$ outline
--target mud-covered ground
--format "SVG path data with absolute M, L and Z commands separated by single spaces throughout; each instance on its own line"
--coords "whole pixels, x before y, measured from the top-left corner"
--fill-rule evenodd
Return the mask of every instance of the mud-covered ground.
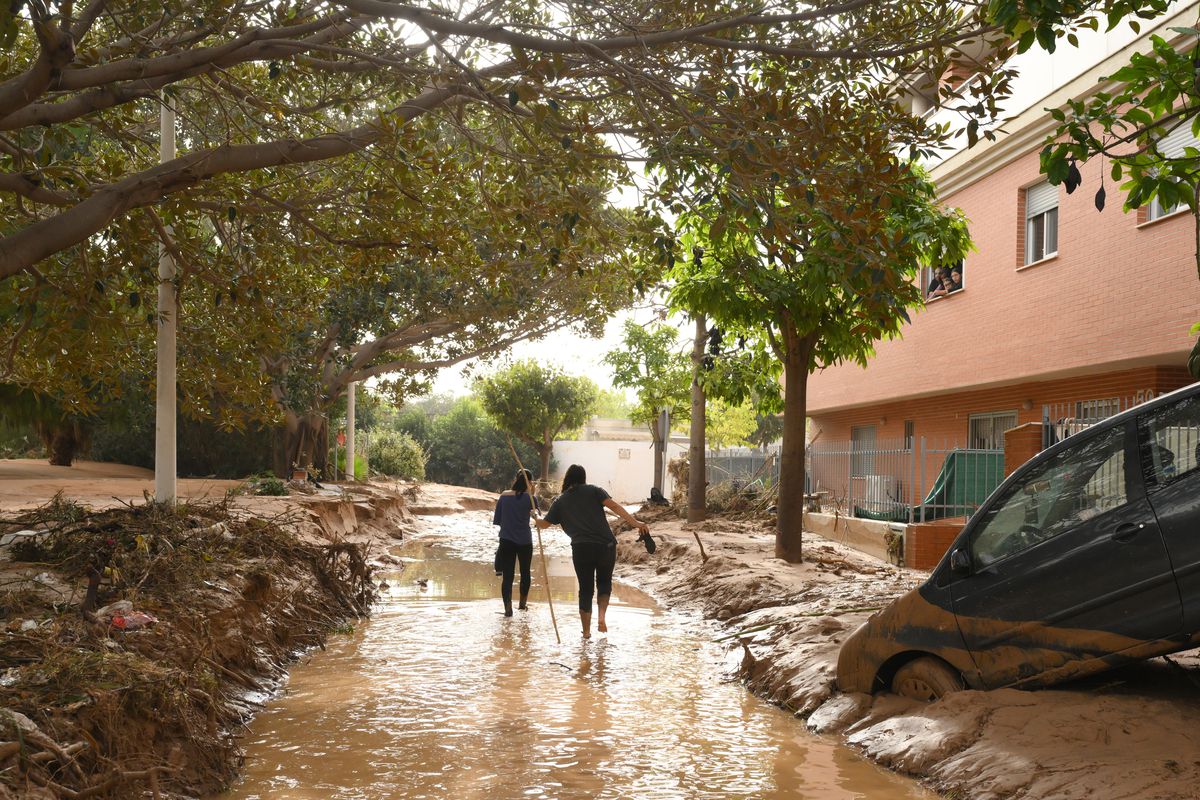
M 620 535 L 620 575 L 668 602 L 690 606 L 727 623 L 731 641 L 743 645 L 743 671 L 751 690 L 796 712 L 814 731 L 841 736 L 875 761 L 917 778 L 950 797 L 989 800 L 993 798 L 1200 798 L 1200 660 L 1197 651 L 1154 660 L 1051 690 L 964 691 L 927 705 L 890 695 L 837 694 L 834 681 L 839 644 L 876 609 L 923 581 L 927 574 L 886 565 L 833 542 L 807 535 L 804 564 L 791 565 L 773 557 L 773 519 L 714 519 L 690 526 L 668 512 L 651 524 L 660 549 L 650 556 L 631 534 Z M 701 560 L 695 536 L 702 541 L 709 560 Z
M 0 798 L 73 798 L 192 797 L 218 791 L 239 773 L 241 725 L 266 701 L 292 661 L 349 626 L 368 610 L 375 591 L 367 558 L 402 533 L 410 522 L 403 485 L 318 489 L 306 487 L 286 498 L 226 493 L 236 482 L 180 481 L 180 505 L 168 508 L 146 503 L 147 471 L 113 465 L 82 464 L 75 468 L 49 468 L 41 462 L 0 461 Z
M 221 557 L 177 596 L 139 590 L 102 593 L 103 602 L 129 598 L 160 621 L 146 630 L 126 633 L 79 613 L 88 586 L 85 572 L 14 560 L 9 541 L 0 550 L 0 709 L 21 713 L 0 721 L 0 798 L 173 796 L 210 790 L 229 780 L 237 768 L 236 730 L 300 651 L 320 643 L 348 612 L 311 567 L 315 550 L 335 541 L 368 547 L 377 563 L 388 563 L 387 545 L 411 529 L 413 514 L 432 515 L 490 508 L 496 495 L 458 487 L 377 485 L 301 493 L 287 498 L 236 496 L 215 516 L 202 505 L 175 521 L 175 535 L 209 537 Z M 832 688 L 839 643 L 877 608 L 924 580 L 924 574 L 895 568 L 813 535 L 807 536 L 805 563 L 793 566 L 773 558 L 773 520 L 716 518 L 690 527 L 669 513 L 651 522 L 660 549 L 649 556 L 631 533 L 621 533 L 619 576 L 655 594 L 667 606 L 687 607 L 726 624 L 728 640 L 742 649 L 742 666 L 749 688 L 800 715 L 818 732 L 839 736 L 876 761 L 922 780 L 951 798 L 1200 798 L 1200 660 L 1195 652 L 1156 660 L 1054 690 L 962 692 L 925 706 L 893 696 L 839 695 Z M 0 514 L 45 503 L 58 489 L 96 509 L 143 502 L 153 478 L 146 471 L 85 464 L 72 471 L 19 462 L 0 462 Z M 200 503 L 222 503 L 232 482 L 180 482 L 180 497 Z M 143 518 L 101 538 L 140 552 Z M 167 719 L 160 711 L 169 702 L 188 713 Z M 254 529 L 266 518 L 274 526 L 268 535 Z M 695 537 L 699 536 L 709 557 L 702 562 Z M 36 661 L 36 646 L 55 658 Z M 261 573 L 273 576 L 264 596 Z

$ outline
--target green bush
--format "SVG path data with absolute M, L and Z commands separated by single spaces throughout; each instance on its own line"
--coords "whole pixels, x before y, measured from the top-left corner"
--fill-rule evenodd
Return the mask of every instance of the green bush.
M 335 460 L 332 450 L 330 452 L 329 459 L 329 463 L 332 464 L 336 461 L 336 478 L 333 480 L 342 480 L 345 474 L 345 464 L 346 454 L 344 449 L 338 449 Z M 355 479 L 361 481 L 366 480 L 367 476 L 367 464 L 365 459 L 361 456 L 356 456 L 354 473 Z
M 274 476 L 262 476 L 257 478 L 254 484 L 253 493 L 260 496 L 285 496 L 290 493 L 285 482 Z
M 427 455 L 424 449 L 412 435 L 399 431 L 377 431 L 371 433 L 369 445 L 369 466 L 373 472 L 387 476 L 414 479 L 424 479 Z

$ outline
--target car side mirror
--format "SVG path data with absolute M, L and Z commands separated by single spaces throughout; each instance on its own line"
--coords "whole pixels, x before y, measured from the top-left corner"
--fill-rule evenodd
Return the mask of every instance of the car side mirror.
M 970 574 L 971 570 L 971 561 L 969 556 L 966 551 L 960 548 L 956 548 L 951 552 L 950 561 L 951 572 L 957 576 L 964 576 Z

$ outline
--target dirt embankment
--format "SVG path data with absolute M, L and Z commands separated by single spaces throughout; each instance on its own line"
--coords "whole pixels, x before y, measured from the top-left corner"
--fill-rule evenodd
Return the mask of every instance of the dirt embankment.
M 142 474 L 104 477 L 104 469 L 88 465 L 73 474 L 34 475 L 43 465 L 2 462 L 0 545 L 0 798 L 59 798 L 205 795 L 220 789 L 236 775 L 241 753 L 236 735 L 246 719 L 259 709 L 295 658 L 367 611 L 374 593 L 368 556 L 372 542 L 400 537 L 411 521 L 402 487 L 358 485 L 283 497 L 226 496 L 227 486 L 212 482 L 180 482 L 181 505 L 171 509 L 144 502 Z M 61 489 L 64 494 L 36 511 L 20 511 L 52 496 Z M 74 491 L 86 504 L 65 499 Z
M 731 638 L 743 648 L 742 671 L 751 690 L 797 713 L 816 732 L 839 736 L 877 762 L 918 779 L 947 796 L 977 800 L 997 798 L 1200 798 L 1200 659 L 1195 651 L 1138 665 L 1050 691 L 964 691 L 927 705 L 890 695 L 838 694 L 834 687 L 839 644 L 875 610 L 922 581 L 926 575 L 877 562 L 840 545 L 808 534 L 805 563 L 792 566 L 773 557 L 773 521 L 716 519 L 690 526 L 669 514 L 651 524 L 660 549 L 651 556 L 627 534 L 618 549 L 624 576 L 659 595 L 665 601 L 689 605 L 727 624 Z M 699 534 L 709 559 L 702 562 L 694 535 Z

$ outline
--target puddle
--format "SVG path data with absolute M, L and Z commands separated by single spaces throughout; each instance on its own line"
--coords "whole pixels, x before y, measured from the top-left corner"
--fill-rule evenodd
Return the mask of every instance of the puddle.
M 382 575 L 391 586 L 371 618 L 349 635 L 332 637 L 326 650 L 293 669 L 287 693 L 252 721 L 246 739 L 246 778 L 221 800 L 315 800 L 319 798 L 489 798 L 765 798 L 934 798 L 919 787 L 875 766 L 833 740 L 810 735 L 797 719 L 749 694 L 739 683 L 723 681 L 726 651 L 697 633 L 697 622 L 662 612 L 646 594 L 617 583 L 609 611 L 609 632 L 585 644 L 580 641 L 574 579 L 560 533 L 547 541 L 552 552 L 551 581 L 563 644 L 556 645 L 542 585 L 535 580 L 530 610 L 504 619 L 489 560 L 495 542 L 489 515 L 463 514 L 437 523 L 436 544 L 414 542 L 397 551 L 407 562 L 403 573 Z

